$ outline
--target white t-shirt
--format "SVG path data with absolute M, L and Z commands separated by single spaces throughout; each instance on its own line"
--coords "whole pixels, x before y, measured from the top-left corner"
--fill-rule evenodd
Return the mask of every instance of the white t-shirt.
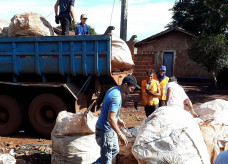
M 183 88 L 178 84 L 175 82 L 169 82 L 166 87 L 166 94 L 169 87 L 171 89 L 170 98 L 167 104 L 167 106 L 176 107 L 184 108 L 184 100 L 188 99 L 188 97 L 185 92 Z

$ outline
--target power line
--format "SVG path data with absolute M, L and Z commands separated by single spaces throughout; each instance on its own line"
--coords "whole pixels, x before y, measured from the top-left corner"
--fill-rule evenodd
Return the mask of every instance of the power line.
M 53 12 L 49 14 L 49 15 L 45 17 L 45 19 L 53 14 L 55 11 L 53 11 Z
M 114 0 L 112 8 L 111 16 L 110 21 L 110 26 L 111 26 L 113 14 L 115 4 L 115 0 Z

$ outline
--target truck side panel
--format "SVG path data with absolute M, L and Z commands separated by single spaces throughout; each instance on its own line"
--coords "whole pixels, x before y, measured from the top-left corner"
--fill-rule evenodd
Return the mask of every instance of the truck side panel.
M 24 74 L 29 74 L 42 76 L 45 75 L 54 74 L 64 76 L 71 76 L 82 75 L 87 76 L 92 74 L 97 76 L 104 75 L 111 75 L 111 39 L 109 35 L 96 35 L 94 36 L 67 36 L 45 37 L 32 37 L 10 38 L 0 38 L 0 74 L 11 74 L 21 76 Z

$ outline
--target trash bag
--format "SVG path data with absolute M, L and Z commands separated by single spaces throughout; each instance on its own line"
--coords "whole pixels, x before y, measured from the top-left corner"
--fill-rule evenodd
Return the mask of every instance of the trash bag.
M 29 12 L 30 13 L 25 13 L 17 15 L 14 16 L 11 20 L 11 22 L 9 26 L 8 33 L 9 36 L 54 36 L 54 31 L 50 23 L 42 16 L 40 14 Z
M 0 154 L 0 164 L 16 164 L 16 159 L 12 156 L 8 154 Z
M 205 142 L 208 150 L 211 162 L 212 163 L 214 163 L 218 155 L 219 154 L 223 151 L 228 150 L 228 101 L 223 100 L 219 99 L 216 99 L 216 100 L 204 103 L 199 106 L 195 109 L 194 109 L 197 114 L 199 115 L 199 119 L 197 119 L 199 125 Z
M 111 61 L 112 67 L 112 71 L 122 71 L 131 69 L 134 64 L 132 57 L 131 52 L 129 48 L 125 42 L 121 39 L 113 35 L 112 38 L 112 63 Z
M 169 163 L 176 164 L 210 164 L 209 155 L 200 130 L 198 125 L 190 113 L 189 113 L 183 109 L 172 107 L 162 107 L 157 109 L 154 113 L 144 120 L 140 128 L 139 133 L 134 144 L 132 148 L 132 152 L 139 164 L 165 164 Z

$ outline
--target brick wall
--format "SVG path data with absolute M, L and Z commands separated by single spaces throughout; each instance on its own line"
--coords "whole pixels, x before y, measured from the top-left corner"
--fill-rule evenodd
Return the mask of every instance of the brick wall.
M 139 83 L 146 78 L 146 71 L 149 69 L 153 69 L 157 68 L 156 64 L 154 64 L 155 55 L 153 54 L 148 54 L 144 55 L 139 54 L 135 55 L 134 60 L 135 65 L 134 70 L 134 75 L 137 79 L 138 83 Z

